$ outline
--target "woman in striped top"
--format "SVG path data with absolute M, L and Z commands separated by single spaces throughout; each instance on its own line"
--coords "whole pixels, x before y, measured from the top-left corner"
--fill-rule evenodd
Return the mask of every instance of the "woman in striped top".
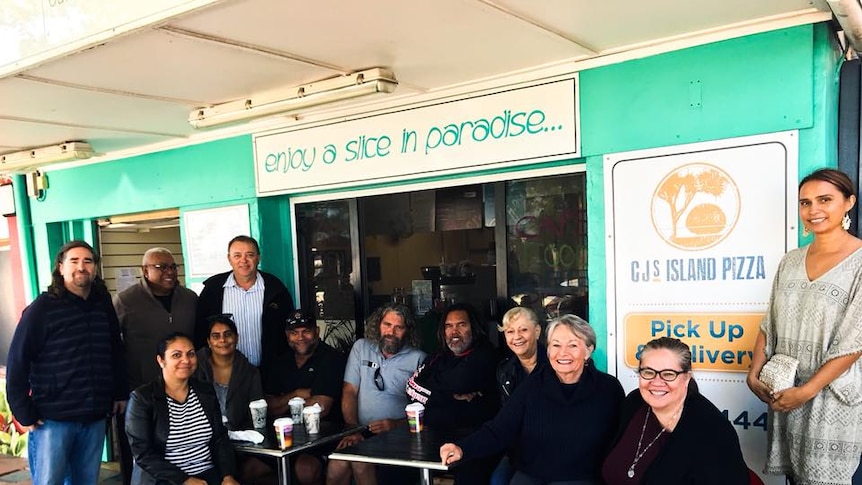
M 191 338 L 183 333 L 173 333 L 159 341 L 157 359 L 163 374 L 151 383 L 141 386 L 131 394 L 127 410 L 126 429 L 135 463 L 132 475 L 132 485 L 149 485 L 167 483 L 174 485 L 239 485 L 235 478 L 235 456 L 222 421 L 218 400 L 211 385 L 202 383 L 192 378 L 197 366 L 197 358 Z

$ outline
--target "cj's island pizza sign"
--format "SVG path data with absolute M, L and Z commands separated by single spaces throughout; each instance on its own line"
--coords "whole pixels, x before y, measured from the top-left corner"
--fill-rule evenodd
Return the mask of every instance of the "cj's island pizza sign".
M 605 205 L 607 209 L 608 317 L 613 361 L 609 363 L 626 389 L 636 389 L 638 381 L 635 371 L 644 343 L 662 336 L 679 338 L 690 347 L 696 380 L 702 393 L 721 409 L 736 428 L 748 463 L 764 463 L 766 408 L 746 387 L 745 378 L 752 359 L 752 350 L 768 300 L 771 283 L 782 255 L 796 244 L 796 224 L 797 140 L 795 131 L 605 156 Z
M 741 200 L 737 184 L 727 172 L 712 164 L 699 162 L 672 168 L 656 186 L 650 202 L 650 218 L 654 231 L 665 243 L 682 251 L 677 257 L 664 259 L 651 258 L 630 261 L 630 275 L 632 282 L 687 281 L 757 279 L 766 279 L 766 269 L 763 255 L 747 254 L 725 255 L 718 257 L 696 255 L 704 250 L 718 245 L 732 233 L 740 216 Z

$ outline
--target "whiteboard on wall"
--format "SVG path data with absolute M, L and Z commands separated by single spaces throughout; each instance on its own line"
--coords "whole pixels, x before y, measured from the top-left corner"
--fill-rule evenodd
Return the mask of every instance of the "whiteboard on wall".
M 228 250 L 227 246 L 230 240 L 239 235 L 250 235 L 250 221 L 248 204 L 244 204 L 208 209 L 184 211 L 183 216 L 184 246 L 187 256 L 185 261 L 187 276 L 193 278 L 202 278 L 230 270 L 227 256 Z
M 636 370 L 641 347 L 650 340 L 663 336 L 676 337 L 692 348 L 694 376 L 702 393 L 723 411 L 737 432 L 747 463 L 755 471 L 762 470 L 765 462 L 767 417 L 766 406 L 751 393 L 745 382 L 759 325 L 768 302 L 771 285 L 782 256 L 796 245 L 796 189 L 798 154 L 797 132 L 787 132 L 608 155 L 605 159 L 604 170 L 607 238 L 609 363 L 627 392 L 638 387 Z M 784 483 L 779 478 L 769 477 L 767 483 Z

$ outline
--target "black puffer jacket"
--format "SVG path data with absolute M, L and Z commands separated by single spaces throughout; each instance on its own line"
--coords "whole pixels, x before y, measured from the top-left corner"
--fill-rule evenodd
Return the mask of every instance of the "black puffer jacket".
M 516 355 L 512 354 L 502 360 L 497 366 L 496 375 L 501 403 L 504 404 L 521 382 L 525 380 L 529 374 L 527 374 Z M 537 362 L 536 366 L 533 370 L 537 370 L 549 364 L 546 347 L 542 344 L 538 342 L 537 351 Z
M 183 471 L 165 459 L 165 445 L 168 437 L 169 415 L 164 379 L 159 377 L 152 382 L 144 385 L 132 392 L 126 412 L 126 431 L 135 463 L 132 475 L 132 485 L 151 485 L 164 482 L 179 485 L 189 478 Z M 205 414 L 213 429 L 213 436 L 210 443 L 210 448 L 213 462 L 222 477 L 229 475 L 236 477 L 236 465 L 235 454 L 222 421 L 217 398 L 211 384 L 198 381 L 193 378 L 188 382 L 197 395 Z

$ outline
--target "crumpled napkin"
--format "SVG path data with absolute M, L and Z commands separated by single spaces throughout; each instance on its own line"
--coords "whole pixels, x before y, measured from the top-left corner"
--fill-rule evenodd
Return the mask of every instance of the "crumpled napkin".
M 228 430 L 229 440 L 237 441 L 241 441 L 250 442 L 256 444 L 263 442 L 264 436 L 260 432 L 253 430 L 232 431 Z

